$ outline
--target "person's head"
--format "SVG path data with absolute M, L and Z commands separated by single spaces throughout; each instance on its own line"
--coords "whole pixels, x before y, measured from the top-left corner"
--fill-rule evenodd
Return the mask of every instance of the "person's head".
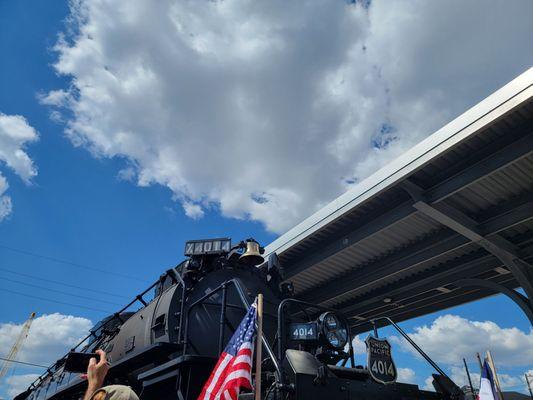
M 101 388 L 94 392 L 90 399 L 93 400 L 139 400 L 138 396 L 135 393 L 130 387 L 122 385 L 109 385 Z

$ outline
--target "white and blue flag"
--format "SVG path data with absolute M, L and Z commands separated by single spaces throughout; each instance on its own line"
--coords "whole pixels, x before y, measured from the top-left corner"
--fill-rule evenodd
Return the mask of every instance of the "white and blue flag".
M 478 400 L 501 400 L 497 389 L 495 383 L 494 377 L 491 369 L 486 359 L 485 360 L 482 367 L 480 387 L 478 396 Z

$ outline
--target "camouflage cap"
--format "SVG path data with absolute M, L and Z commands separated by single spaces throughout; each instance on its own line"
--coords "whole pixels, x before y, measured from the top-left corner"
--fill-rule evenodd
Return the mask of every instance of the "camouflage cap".
M 127 386 L 121 385 L 111 385 L 100 388 L 91 396 L 91 400 L 99 393 L 105 393 L 105 400 L 139 400 L 139 398 L 131 388 Z

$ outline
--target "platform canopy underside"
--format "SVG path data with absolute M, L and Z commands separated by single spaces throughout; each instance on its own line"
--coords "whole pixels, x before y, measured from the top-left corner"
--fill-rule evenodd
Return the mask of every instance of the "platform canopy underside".
M 465 286 L 460 280 L 475 278 L 498 283 L 508 288 L 524 287 L 523 282 L 531 278 L 531 265 L 533 261 L 533 69 L 530 69 L 397 159 L 267 246 L 267 254 L 276 251 L 285 270 L 285 279 L 293 281 L 297 298 L 341 310 L 348 315 L 355 333 L 369 330 L 369 319 L 385 316 L 401 321 L 493 295 L 494 289 Z M 517 271 L 525 272 L 521 279 Z

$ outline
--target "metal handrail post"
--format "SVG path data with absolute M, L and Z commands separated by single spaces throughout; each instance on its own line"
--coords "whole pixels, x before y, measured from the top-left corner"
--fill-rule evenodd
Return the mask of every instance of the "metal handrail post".
M 273 363 L 277 373 L 279 379 L 281 379 L 282 374 L 281 372 L 281 368 L 273 350 L 272 349 L 265 336 L 263 335 L 262 339 L 262 343 Z M 240 280 L 236 279 L 229 281 L 234 284 L 241 300 L 248 309 L 251 305 L 241 286 Z
M 227 290 L 227 285 L 223 283 L 222 288 L 221 311 L 220 319 L 219 338 L 218 346 L 218 350 L 219 356 L 222 352 L 222 350 L 224 343 L 224 335 L 226 315 Z
M 189 319 L 191 310 L 199 304 L 219 291 L 223 289 L 223 287 L 233 283 L 236 289 L 241 301 L 246 307 L 248 310 L 251 305 L 247 298 L 239 280 L 237 279 L 233 279 L 223 283 L 223 284 L 209 292 L 193 303 L 187 308 L 184 332 L 183 350 L 183 354 L 185 355 L 188 342 L 188 335 Z M 263 335 L 262 341 L 263 345 L 267 351 L 268 355 L 272 360 L 278 376 L 281 376 L 281 369 L 278 361 L 268 342 Z

